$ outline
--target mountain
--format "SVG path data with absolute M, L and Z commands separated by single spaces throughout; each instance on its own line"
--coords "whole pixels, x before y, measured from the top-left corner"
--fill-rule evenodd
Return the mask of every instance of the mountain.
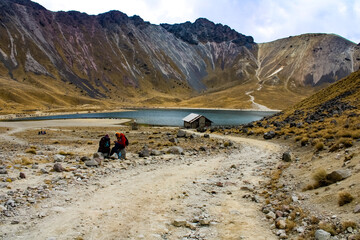
M 349 74 L 360 67 L 360 47 L 340 36 L 324 34 L 309 34 L 283 39 L 268 43 L 256 44 L 251 36 L 245 36 L 226 26 L 201 18 L 192 23 L 153 25 L 137 16 L 129 17 L 120 11 L 112 11 L 94 16 L 74 11 L 66 12 L 51 12 L 38 4 L 27 0 L 1 0 L 0 5 L 0 106 L 3 112 L 40 109 L 69 108 L 86 105 L 97 105 L 104 109 L 116 106 L 173 106 L 259 108 L 263 105 L 276 109 L 281 109 L 309 95 L 326 83 L 333 82 Z

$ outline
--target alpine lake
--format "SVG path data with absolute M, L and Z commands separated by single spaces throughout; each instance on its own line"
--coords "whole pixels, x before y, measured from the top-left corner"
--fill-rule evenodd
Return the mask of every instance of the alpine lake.
M 43 120 L 66 119 L 106 118 L 132 119 L 137 121 L 137 123 L 158 126 L 183 126 L 183 118 L 192 113 L 200 114 L 211 120 L 213 126 L 235 126 L 248 123 L 276 113 L 276 111 L 258 111 L 242 110 L 198 109 L 130 109 L 119 112 L 87 113 L 83 113 L 59 115 L 32 117 L 24 119 L 22 120 Z

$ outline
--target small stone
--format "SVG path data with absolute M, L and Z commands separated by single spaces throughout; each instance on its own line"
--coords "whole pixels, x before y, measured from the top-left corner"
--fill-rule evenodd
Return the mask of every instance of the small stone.
M 206 226 L 210 225 L 210 222 L 212 222 L 208 219 L 201 219 L 199 222 L 200 225 L 202 226 Z
M 161 154 L 162 153 L 158 150 L 153 149 L 152 151 L 151 149 L 151 155 L 154 156 L 160 156 Z
M 183 154 L 183 150 L 184 151 L 182 147 L 176 146 L 171 147 L 168 151 L 169 153 L 176 154 Z
M 273 212 L 271 211 L 267 213 L 266 216 L 268 219 L 275 219 L 276 218 L 276 214 Z
M 99 164 L 96 160 L 92 159 L 85 162 L 85 164 L 86 166 L 91 167 L 98 167 L 99 165 Z
M 175 219 L 172 223 L 173 226 L 178 227 L 185 227 L 187 223 L 188 222 L 184 219 Z
M 0 174 L 8 174 L 8 173 L 6 169 L 0 169 Z
M 186 222 L 186 227 L 192 230 L 196 230 L 197 228 L 197 224 L 196 223 L 192 223 Z
M 360 204 L 356 205 L 354 209 L 354 213 L 360 213 Z
M 285 219 L 281 218 L 280 218 L 278 219 L 277 219 L 275 223 L 276 227 L 276 228 L 281 229 L 285 229 L 286 227 L 286 223 Z
M 296 231 L 299 233 L 304 233 L 305 232 L 305 228 L 303 227 L 300 227 L 296 228 Z
M 204 134 L 204 138 L 210 138 L 210 135 L 208 134 Z
M 58 154 L 54 155 L 53 159 L 54 157 L 54 162 L 63 162 L 65 160 L 65 156 Z
M 60 163 L 55 163 L 53 169 L 55 170 L 53 171 L 59 172 L 63 172 L 65 170 Z
M 291 154 L 288 150 L 287 152 L 284 152 L 282 156 L 282 160 L 286 162 L 291 162 L 292 159 Z
M 100 152 L 97 152 L 93 154 L 93 158 L 99 158 L 104 159 L 104 155 Z
M 320 229 L 316 231 L 315 234 L 315 239 L 318 240 L 329 240 L 331 236 L 331 234 L 330 233 L 325 231 L 321 229 Z
M 182 138 L 182 137 L 186 137 L 186 132 L 185 131 L 180 129 L 177 134 L 177 137 Z
M 37 202 L 36 201 L 35 198 L 28 198 L 27 200 L 28 202 L 33 204 Z
M 11 224 L 16 225 L 14 224 L 19 224 L 21 222 L 18 220 L 13 220 L 12 219 Z
M 46 169 L 42 168 L 41 170 L 40 168 L 40 172 L 44 174 L 48 174 L 49 173 Z
M 80 158 L 80 161 L 85 162 L 91 160 L 89 157 L 85 156 L 84 156 Z
M 25 179 L 26 177 L 25 173 L 21 172 L 20 172 L 19 176 L 21 179 Z

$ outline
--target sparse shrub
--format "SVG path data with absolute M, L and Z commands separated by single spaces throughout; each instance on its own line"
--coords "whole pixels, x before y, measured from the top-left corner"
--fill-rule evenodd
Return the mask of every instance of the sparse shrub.
M 338 141 L 344 145 L 344 147 L 349 148 L 347 147 L 351 147 L 353 146 L 353 142 L 352 139 L 346 138 L 342 138 Z
M 225 142 L 224 143 L 224 147 L 229 147 L 230 145 L 231 144 L 227 141 Z
M 315 148 L 318 152 L 319 151 L 323 150 L 325 146 L 323 142 L 321 141 L 320 141 L 315 144 Z
M 36 150 L 32 148 L 30 148 L 26 150 L 26 153 L 35 154 L 36 154 Z
M 339 192 L 338 197 L 338 202 L 339 206 L 342 206 L 353 201 L 354 197 L 348 192 L 342 191 L 344 192 Z
M 336 150 L 340 149 L 340 145 L 337 141 L 336 143 L 333 143 L 330 148 L 329 151 L 331 152 L 338 151 Z
M 72 156 L 75 154 L 71 152 L 66 152 L 61 150 L 61 152 L 60 150 L 58 154 L 65 156 Z
M 337 132 L 336 136 L 338 137 L 351 138 L 352 137 L 352 133 L 349 131 L 341 131 Z
M 355 130 L 352 134 L 352 138 L 355 139 L 359 139 L 360 137 L 360 132 L 358 129 L 356 132 Z
M 332 236 L 333 234 L 333 236 L 337 234 L 336 230 L 336 226 L 333 225 L 333 224 L 322 222 L 324 223 L 320 223 L 319 225 L 319 228 L 330 233 Z
M 328 139 L 333 139 L 334 137 L 334 135 L 330 133 L 327 133 L 323 135 L 323 138 Z
M 350 227 L 354 229 L 357 229 L 358 227 L 357 223 L 352 221 L 344 221 L 346 222 L 342 222 L 341 225 L 342 231 L 344 231 L 348 228 Z
M 294 221 L 287 219 L 286 220 L 286 231 L 289 232 L 293 230 L 296 226 L 296 223 Z
M 296 136 L 295 139 L 295 141 L 298 141 L 302 139 L 302 136 Z
M 34 162 L 32 160 L 26 157 L 23 157 L 21 160 L 21 164 L 24 165 L 30 165 Z
M 304 146 L 309 142 L 309 138 L 307 137 L 303 137 L 301 140 L 301 145 Z
M 326 177 L 327 176 L 327 172 L 323 168 L 319 168 L 312 176 L 312 177 L 315 182 L 313 186 L 314 189 L 324 186 L 326 186 L 330 184 Z

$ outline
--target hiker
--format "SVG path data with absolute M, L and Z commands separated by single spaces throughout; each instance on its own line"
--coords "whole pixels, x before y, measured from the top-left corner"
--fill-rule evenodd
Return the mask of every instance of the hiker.
M 110 138 L 108 134 L 107 134 L 101 138 L 99 144 L 98 152 L 100 152 L 105 156 L 103 157 L 107 158 L 111 156 L 110 153 Z
M 123 133 L 116 132 L 115 137 L 116 135 L 117 140 L 113 142 L 115 143 L 115 145 L 112 149 L 110 155 L 111 156 L 115 153 L 117 153 L 119 158 L 122 159 L 126 159 L 126 153 L 125 148 L 128 144 L 128 141 L 126 137 Z

